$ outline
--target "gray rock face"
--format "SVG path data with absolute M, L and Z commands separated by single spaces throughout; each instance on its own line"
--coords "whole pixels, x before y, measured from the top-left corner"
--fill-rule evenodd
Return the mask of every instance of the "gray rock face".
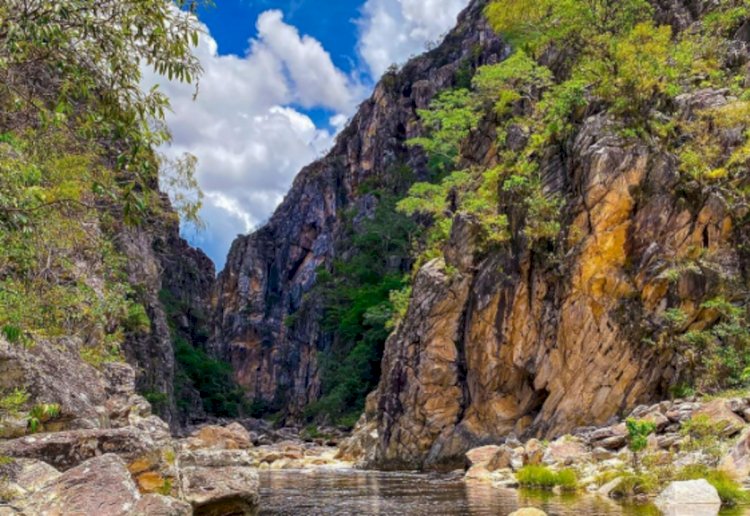
M 473 1 L 460 18 L 457 27 L 440 47 L 409 62 L 399 73 L 386 75 L 338 139 L 328 156 L 304 169 L 297 177 L 292 188 L 267 225 L 252 235 L 240 238 L 232 244 L 225 270 L 220 274 L 214 293 L 214 329 L 211 349 L 232 363 L 238 379 L 251 397 L 284 407 L 294 414 L 320 395 L 317 353 L 332 346 L 332 337 L 319 326 L 319 308 L 313 299 L 303 308 L 303 296 L 314 286 L 317 267 L 331 263 L 338 249 L 347 245 L 341 239 L 345 210 L 354 206 L 362 215 L 372 209 L 371 202 L 358 192 L 358 187 L 368 181 L 382 181 L 396 166 L 407 164 L 422 178 L 426 170 L 424 156 L 418 149 L 406 147 L 405 140 L 419 135 L 421 130 L 416 110 L 427 107 L 434 94 L 455 84 L 457 72 L 462 66 L 474 67 L 500 60 L 508 51 L 484 20 L 481 12 L 487 1 Z M 294 324 L 288 326 L 283 323 L 290 314 L 295 314 Z
M 655 499 L 655 504 L 665 516 L 716 516 L 719 512 L 721 505 L 721 501 L 715 488 L 709 484 L 705 479 L 688 481 L 673 482 Z
M 139 289 L 139 301 L 144 304 L 151 322 L 151 331 L 146 335 L 128 334 L 123 348 L 128 362 L 136 369 L 136 382 L 139 391 L 159 393 L 167 399 L 156 408 L 157 413 L 174 428 L 205 419 L 199 396 L 190 385 L 183 385 L 184 392 L 175 393 L 174 382 L 176 371 L 172 333 L 166 309 L 177 310 L 171 321 L 178 331 L 196 344 L 200 345 L 193 337 L 201 332 L 199 316 L 208 314 L 210 303 L 210 294 L 215 275 L 214 265 L 202 251 L 190 247 L 186 241 L 180 237 L 178 219 L 174 217 L 154 220 L 140 228 L 126 228 L 118 239 L 120 250 L 127 258 L 128 281 Z M 177 396 L 183 400 L 193 400 L 188 409 L 179 413 L 176 402 Z M 162 300 L 165 292 L 175 306 L 167 307 Z M 166 211 L 171 211 L 168 200 L 164 196 L 162 202 Z

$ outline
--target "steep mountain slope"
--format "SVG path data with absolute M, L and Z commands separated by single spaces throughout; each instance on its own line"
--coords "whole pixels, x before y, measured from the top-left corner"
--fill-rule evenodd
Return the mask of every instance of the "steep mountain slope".
M 436 92 L 454 86 L 461 74 L 471 74 L 477 66 L 497 62 L 507 50 L 482 19 L 483 2 L 475 2 L 461 16 L 457 27 L 440 47 L 412 61 L 397 73 L 389 73 L 378 85 L 371 99 L 365 102 L 328 155 L 302 171 L 288 194 L 267 225 L 253 234 L 234 241 L 225 268 L 220 274 L 215 292 L 215 326 L 211 347 L 218 355 L 232 363 L 239 381 L 251 397 L 270 409 L 283 408 L 296 415 L 322 395 L 318 352 L 327 353 L 339 345 L 335 332 L 322 326 L 319 293 L 305 296 L 313 289 L 319 266 L 330 268 L 334 259 L 344 257 L 351 246 L 346 237 L 347 210 L 354 210 L 347 216 L 355 220 L 371 215 L 377 200 L 362 187 L 387 185 L 397 169 L 406 166 L 419 178 L 427 177 L 425 157 L 420 150 L 406 147 L 406 140 L 421 134 L 416 109 L 426 108 Z M 404 272 L 409 269 L 408 262 L 399 266 Z M 395 261 L 408 260 L 408 256 L 399 256 Z

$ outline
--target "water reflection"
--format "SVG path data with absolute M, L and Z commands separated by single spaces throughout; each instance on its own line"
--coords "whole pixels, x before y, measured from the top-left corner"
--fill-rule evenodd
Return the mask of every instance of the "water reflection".
M 655 515 L 659 512 L 651 507 L 636 506 L 624 507 L 601 497 L 568 495 L 558 496 L 546 492 L 520 491 L 496 488 L 488 484 L 464 482 L 461 475 L 438 475 L 380 472 L 307 470 L 303 471 L 261 471 L 261 515 L 293 516 L 308 515 L 355 515 L 464 516 L 505 516 L 521 507 L 533 506 L 542 509 L 550 515 L 596 516 L 601 515 Z

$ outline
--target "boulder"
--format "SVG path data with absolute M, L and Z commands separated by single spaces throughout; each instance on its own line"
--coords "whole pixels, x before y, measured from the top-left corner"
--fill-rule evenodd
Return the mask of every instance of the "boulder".
M 166 486 L 176 484 L 176 469 L 174 463 L 175 452 L 168 425 L 157 417 L 153 416 L 148 418 L 138 420 L 135 425 L 116 429 L 71 430 L 53 433 L 32 435 L 0 443 L 0 454 L 12 457 L 37 459 L 47 463 L 62 471 L 75 467 L 90 459 L 104 454 L 113 453 L 122 458 L 143 492 L 162 492 Z
M 607 450 L 618 450 L 627 445 L 627 438 L 628 432 L 625 423 L 615 425 L 599 429 L 593 432 L 590 437 L 590 441 L 597 447 L 603 448 Z
M 542 463 L 543 457 L 545 452 L 544 447 L 541 442 L 537 439 L 530 439 L 526 444 L 524 448 L 524 465 L 538 465 Z
M 54 468 L 43 462 L 33 459 L 14 459 L 9 462 L 0 466 L 0 485 L 5 497 L 14 499 L 24 497 L 40 488 L 49 482 L 57 478 L 61 473 Z
M 470 467 L 477 464 L 485 464 L 490 462 L 497 452 L 501 450 L 501 447 L 496 445 L 489 445 L 472 449 L 467 452 L 465 456 L 466 456 L 467 465 Z
M 486 466 L 489 471 L 495 471 L 501 469 L 505 469 L 510 467 L 513 454 L 513 450 L 503 444 L 496 452 L 489 461 Z
M 232 466 L 220 467 L 190 467 L 181 468 L 181 487 L 184 499 L 192 505 L 196 513 L 203 516 L 246 515 L 254 514 L 257 509 L 259 496 L 258 473 L 253 468 Z
M 472 465 L 467 471 L 465 475 L 465 480 L 486 481 L 492 481 L 492 472 L 488 470 L 485 463 L 481 463 Z
M 722 437 L 730 437 L 741 432 L 745 425 L 745 421 L 739 416 L 732 411 L 730 404 L 727 400 L 721 399 L 717 399 L 708 403 L 701 408 L 693 412 L 692 418 L 696 418 L 702 416 L 707 418 L 712 424 L 716 425 L 716 428 Z
M 250 434 L 243 426 L 238 423 L 233 423 L 225 427 L 211 425 L 202 427 L 191 435 L 185 442 L 185 446 L 190 449 L 208 448 L 221 449 L 247 449 L 253 446 Z
M 722 459 L 718 468 L 733 476 L 737 480 L 742 481 L 750 475 L 750 429 L 746 429 L 741 435 L 735 444 Z
M 670 483 L 655 500 L 655 505 L 666 516 L 716 516 L 719 512 L 721 505 L 721 501 L 716 489 L 704 479 L 674 482 Z
M 543 461 L 547 465 L 558 464 L 568 465 L 579 462 L 586 459 L 589 455 L 587 447 L 582 441 L 577 438 L 569 436 L 564 436 L 549 444 L 544 454 Z
M 598 494 L 605 497 L 610 497 L 613 491 L 622 483 L 623 479 L 622 477 L 618 477 L 601 486 L 596 492 Z
M 197 449 L 199 450 L 184 450 L 179 453 L 179 463 L 181 467 L 191 466 L 202 467 L 223 467 L 228 466 L 251 467 L 255 465 L 255 459 L 245 450 Z
M 105 515 L 109 516 L 132 515 L 140 499 L 140 495 L 123 460 L 114 454 L 107 454 L 89 460 L 63 473 L 43 487 L 21 501 L 19 505 L 25 514 L 56 514 Z

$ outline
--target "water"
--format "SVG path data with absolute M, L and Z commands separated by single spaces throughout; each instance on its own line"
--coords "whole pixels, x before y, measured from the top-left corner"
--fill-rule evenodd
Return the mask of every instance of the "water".
M 599 515 L 642 515 L 659 514 L 653 507 L 624 507 L 602 497 L 568 495 L 558 496 L 547 493 L 501 489 L 482 483 L 464 482 L 460 475 L 439 475 L 347 470 L 261 471 L 261 516 L 347 515 L 366 516 L 372 515 L 447 516 L 461 515 L 482 516 L 505 516 L 519 508 L 531 506 L 543 509 L 549 516 L 558 515 L 594 516 Z

